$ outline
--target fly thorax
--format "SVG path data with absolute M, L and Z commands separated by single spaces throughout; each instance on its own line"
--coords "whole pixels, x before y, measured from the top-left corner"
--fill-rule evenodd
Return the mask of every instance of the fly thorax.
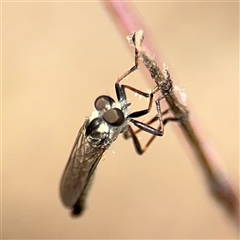
M 104 120 L 100 117 L 97 117 L 90 122 L 86 129 L 86 135 L 87 139 L 92 146 L 95 147 L 101 146 L 101 145 L 106 138 L 107 138 L 109 130 L 107 125 Z

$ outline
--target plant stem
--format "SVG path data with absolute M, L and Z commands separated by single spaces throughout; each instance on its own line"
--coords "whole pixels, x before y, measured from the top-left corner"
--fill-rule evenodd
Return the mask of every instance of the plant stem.
M 191 112 L 191 119 L 187 118 L 183 121 L 179 122 L 179 126 L 186 139 L 189 146 L 192 150 L 206 178 L 209 189 L 214 196 L 226 211 L 234 222 L 239 226 L 240 213 L 239 210 L 239 197 L 237 189 L 231 181 L 229 176 L 227 176 L 224 169 L 214 155 L 212 148 L 211 148 L 203 143 L 209 142 L 204 137 L 199 130 L 199 124 L 197 124 L 193 116 L 193 112 L 186 109 L 178 100 L 174 92 L 173 91 L 165 97 L 168 104 L 174 116 L 178 118 L 179 114 L 183 116 L 190 112 Z M 148 60 L 155 63 L 160 72 L 162 72 L 158 66 L 164 66 L 160 60 L 158 52 L 150 41 L 151 37 L 143 23 L 139 19 L 134 11 L 133 5 L 122 1 L 118 2 L 109 0 L 111 1 L 102 1 L 103 4 L 112 18 L 121 34 L 124 38 L 128 35 L 141 29 L 144 31 L 144 46 L 149 52 L 154 53 L 154 59 L 150 59 L 146 54 Z M 144 57 L 144 53 L 142 53 L 142 57 Z M 147 77 L 149 78 L 149 73 Z

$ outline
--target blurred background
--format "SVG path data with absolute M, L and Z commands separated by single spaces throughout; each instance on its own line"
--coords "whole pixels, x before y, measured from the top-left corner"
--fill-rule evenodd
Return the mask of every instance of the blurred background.
M 209 193 L 199 166 L 191 151 L 182 144 L 183 138 L 175 130 L 174 123 L 166 127 L 164 136 L 155 140 L 144 155 L 138 157 L 130 141 L 125 141 L 121 135 L 108 151 L 105 160 L 100 162 L 87 202 L 87 209 L 81 218 L 73 219 L 61 203 L 59 196 L 59 183 L 77 133 L 87 116 L 92 113 L 94 99 L 103 93 L 115 97 L 114 86 L 115 80 L 133 65 L 133 50 L 128 47 L 103 6 L 97 2 L 2 2 L 2 9 L 2 130 L 2 238 L 40 239 L 55 238 L 77 239 L 92 238 L 138 238 L 227 239 L 238 238 L 238 232 L 219 204 L 215 202 Z M 151 32 L 163 60 L 169 66 L 174 82 L 187 93 L 187 104 L 201 126 L 201 132 L 216 151 L 217 158 L 226 166 L 226 171 L 237 185 L 239 174 L 238 169 L 239 97 L 238 63 L 239 51 L 239 3 L 192 3 L 188 2 L 156 3 L 140 3 L 134 3 L 135 9 Z M 139 70 L 130 76 L 125 83 L 143 90 L 150 89 L 148 84 Z M 146 108 L 148 102 L 130 96 L 133 102 L 132 110 Z M 148 140 L 149 134 L 141 134 L 142 142 Z M 149 117 L 147 116 L 141 120 L 146 121 Z

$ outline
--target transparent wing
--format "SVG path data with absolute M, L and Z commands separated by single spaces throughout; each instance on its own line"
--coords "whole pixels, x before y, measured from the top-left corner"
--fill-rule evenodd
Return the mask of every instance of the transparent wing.
M 87 120 L 80 129 L 76 139 L 71 153 L 66 167 L 63 174 L 61 182 L 60 191 L 61 197 L 64 204 L 69 207 L 73 207 L 78 202 L 82 195 L 89 182 L 94 171 L 102 156 L 106 149 L 104 148 L 93 148 L 86 139 L 85 132 L 87 126 L 89 121 Z

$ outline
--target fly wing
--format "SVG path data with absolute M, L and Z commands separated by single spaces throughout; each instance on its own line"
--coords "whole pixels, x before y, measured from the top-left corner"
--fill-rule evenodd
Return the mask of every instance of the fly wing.
M 60 192 L 63 203 L 68 207 L 73 207 L 79 200 L 89 182 L 94 171 L 102 156 L 105 151 L 105 148 L 95 148 L 90 145 L 86 138 L 85 132 L 89 121 L 87 120 L 80 129 L 76 139 L 71 153 L 66 167 L 64 171 L 63 176 L 61 182 Z

